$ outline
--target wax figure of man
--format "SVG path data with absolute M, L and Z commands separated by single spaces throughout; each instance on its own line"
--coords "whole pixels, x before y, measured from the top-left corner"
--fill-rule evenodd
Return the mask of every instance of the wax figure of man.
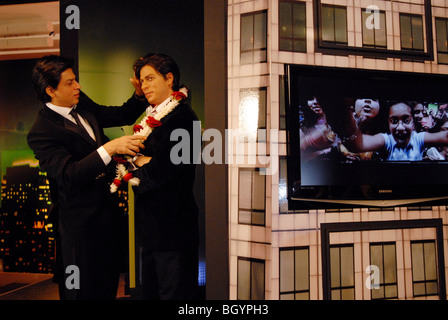
M 117 195 L 109 193 L 109 184 L 113 178 L 115 166 L 111 158 L 115 154 L 127 154 L 133 156 L 144 147 L 142 143 L 146 138 L 139 136 L 126 136 L 109 141 L 102 128 L 133 124 L 144 111 L 148 103 L 137 94 L 143 94 L 137 85 L 135 94 L 120 107 L 108 107 L 98 105 L 81 92 L 81 88 L 72 69 L 73 62 L 69 59 L 57 56 L 46 56 L 38 61 L 33 70 L 33 83 L 40 99 L 44 103 L 28 135 L 28 143 L 39 161 L 40 166 L 57 185 L 56 200 L 59 213 L 59 232 L 64 269 L 70 277 L 65 295 L 65 299 L 115 299 L 120 271 L 121 258 L 118 253 L 123 245 L 123 228 L 125 224 L 124 216 L 119 210 Z
M 142 269 L 142 298 L 147 299 L 176 300 L 194 299 L 196 294 L 198 265 L 198 208 L 193 193 L 195 170 L 191 154 L 189 163 L 174 164 L 170 157 L 171 149 L 179 142 L 170 140 L 171 133 L 177 129 L 187 130 L 190 140 L 190 150 L 192 150 L 194 121 L 199 119 L 187 103 L 173 99 L 179 89 L 179 81 L 180 75 L 178 67 L 173 59 L 163 54 L 150 54 L 134 63 L 135 76 L 140 79 L 144 94 L 151 105 L 146 113 L 160 119 L 160 124 L 152 130 L 145 142 L 145 148 L 142 152 L 143 156 L 139 157 L 134 163 L 141 167 L 133 173 L 141 180 L 139 186 L 135 187 L 136 229 L 137 241 L 140 246 Z

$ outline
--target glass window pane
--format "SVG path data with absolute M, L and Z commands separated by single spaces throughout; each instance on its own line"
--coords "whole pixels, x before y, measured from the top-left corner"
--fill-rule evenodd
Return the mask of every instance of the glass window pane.
M 331 299 L 334 300 L 341 300 L 341 293 L 339 289 L 333 289 L 335 290 L 331 290 Z
M 261 226 L 265 225 L 265 212 L 253 211 L 252 214 L 252 220 L 251 224 Z
M 238 223 L 241 224 L 251 224 L 252 222 L 252 212 L 250 211 L 240 210 L 239 212 L 238 219 Z
M 335 37 L 334 33 L 335 33 L 334 11 L 332 7 L 322 5 L 322 40 L 324 41 L 328 41 L 333 42 L 335 41 Z
M 264 271 L 264 263 L 262 262 L 258 262 L 252 261 L 252 277 L 251 282 L 252 280 L 251 287 L 251 300 L 263 300 L 264 298 L 264 282 L 265 278 Z
M 259 171 L 254 171 L 253 174 L 253 184 L 252 189 L 253 191 L 252 208 L 258 210 L 265 210 L 265 189 L 266 177 L 265 175 L 261 175 Z
M 398 294 L 397 285 L 389 285 L 385 287 L 385 298 L 393 298 L 398 297 Z
M 354 300 L 355 298 L 355 292 L 353 288 L 349 288 L 351 289 L 342 289 L 341 292 L 341 300 Z
M 280 1 L 279 8 L 279 20 L 280 26 L 279 24 L 280 37 L 292 37 L 292 14 L 291 3 L 281 2 Z
M 346 9 L 344 8 L 335 8 L 334 12 L 335 14 L 334 20 L 335 22 L 335 41 L 341 43 L 347 43 L 347 20 Z
M 437 49 L 440 51 L 448 51 L 447 42 L 448 37 L 447 36 L 447 22 L 446 20 L 436 19 L 436 31 L 437 45 Z
M 395 244 L 391 244 L 389 245 L 385 245 L 384 248 L 384 281 L 386 284 L 391 283 L 395 283 L 397 282 L 396 269 L 396 251 Z
M 371 291 L 371 299 L 384 299 L 385 295 L 384 291 L 384 287 L 385 286 L 381 285 L 380 286 L 378 289 L 374 288 Z
M 413 281 L 424 281 L 425 279 L 424 269 L 423 248 L 423 244 L 421 243 L 413 243 L 412 246 L 412 265 Z
M 288 294 L 280 294 L 280 300 L 294 300 L 294 294 L 292 293 Z
M 378 46 L 386 47 L 387 45 L 387 39 L 386 20 L 386 16 L 384 12 L 381 12 L 380 15 L 380 27 L 379 29 L 375 29 L 375 45 Z
M 423 32 L 423 21 L 422 17 L 412 17 L 412 33 L 413 49 L 422 50 L 424 49 Z
M 306 52 L 306 40 L 294 40 L 293 45 L 293 50 L 297 52 Z
M 295 253 L 295 290 L 300 291 L 309 290 L 309 263 L 308 259 L 309 259 L 308 249 L 298 249 Z
M 293 27 L 294 25 L 293 34 L 294 38 L 305 39 L 306 35 L 306 4 L 304 3 L 294 3 L 293 8 Z
M 240 60 L 241 64 L 248 64 L 254 62 L 254 52 L 252 51 L 248 52 L 243 52 L 242 51 Z
M 424 243 L 424 248 L 425 270 L 425 280 L 436 280 L 437 278 L 436 254 L 435 243 Z
M 444 64 L 448 64 L 448 54 L 438 54 L 438 62 Z
M 258 90 L 258 99 L 259 103 L 258 104 L 259 108 L 258 117 L 258 128 L 266 128 L 266 108 L 267 90 L 263 88 L 263 89 Z
M 251 209 L 252 207 L 252 171 L 248 170 L 240 170 L 239 173 L 239 208 L 247 209 Z
M 280 292 L 294 291 L 294 250 L 281 250 L 280 253 Z
M 368 14 L 367 12 L 363 10 L 362 13 L 362 18 L 363 38 L 363 45 L 370 46 L 374 46 L 375 44 L 375 29 L 373 28 L 371 29 L 367 28 L 366 22 L 368 18 L 369 17 L 370 17 L 372 13 Z
M 239 259 L 238 262 L 238 272 L 237 276 L 238 278 L 237 291 L 238 299 L 241 300 L 249 300 L 250 298 L 250 261 Z
M 430 283 L 426 283 L 426 293 L 427 295 L 431 295 L 438 294 L 438 286 L 437 282 L 428 282 Z
M 279 209 L 280 213 L 288 212 L 287 188 L 287 165 L 286 158 L 280 158 L 279 163 Z
M 354 284 L 354 265 L 353 248 L 351 247 L 341 247 L 341 286 L 353 286 Z
M 413 290 L 414 288 L 414 293 L 413 291 L 414 296 L 417 296 L 426 295 L 425 284 L 426 283 L 414 283 Z
M 309 292 L 305 292 L 301 293 L 296 293 L 295 296 L 295 300 L 309 300 Z
M 340 270 L 339 247 L 332 247 L 334 248 L 330 248 L 330 255 L 331 275 L 331 287 L 340 287 Z
M 291 39 L 280 39 L 279 42 L 279 48 L 280 50 L 289 51 L 293 50 L 293 40 Z
M 264 50 L 254 51 L 253 54 L 253 62 L 265 62 L 267 59 L 267 53 L 266 49 L 262 49 Z
M 253 15 L 244 15 L 246 16 L 241 16 L 241 50 L 244 51 L 249 50 L 253 50 L 253 43 L 254 39 L 253 30 L 254 26 L 253 21 Z
M 267 16 L 265 12 L 257 14 L 254 17 L 254 49 L 261 49 L 266 48 L 267 40 L 267 25 L 266 27 L 267 21 Z
M 412 49 L 412 37 L 411 24 L 411 20 L 410 16 L 400 15 L 400 27 L 401 43 L 401 47 L 407 49 Z
M 380 272 L 380 283 L 383 283 L 383 256 L 382 245 L 371 245 L 370 248 L 370 261 L 371 265 L 377 266 L 379 268 Z

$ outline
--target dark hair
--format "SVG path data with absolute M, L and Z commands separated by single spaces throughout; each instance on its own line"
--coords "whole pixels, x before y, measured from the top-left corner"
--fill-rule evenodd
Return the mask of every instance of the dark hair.
M 73 67 L 74 63 L 72 59 L 65 58 L 60 56 L 52 55 L 48 55 L 50 56 L 45 56 L 37 61 L 33 69 L 32 74 L 32 79 L 33 85 L 37 93 L 40 100 L 45 103 L 51 101 L 51 97 L 46 93 L 46 89 L 49 85 L 52 88 L 56 89 L 61 79 L 61 74 L 66 70 Z
M 154 68 L 158 72 L 166 79 L 166 75 L 169 73 L 173 73 L 173 91 L 179 91 L 180 72 L 178 67 L 176 63 L 172 58 L 167 55 L 163 54 L 158 54 L 150 53 L 137 60 L 134 64 L 134 71 L 137 79 L 140 79 L 140 74 L 141 70 L 144 66 L 148 65 Z

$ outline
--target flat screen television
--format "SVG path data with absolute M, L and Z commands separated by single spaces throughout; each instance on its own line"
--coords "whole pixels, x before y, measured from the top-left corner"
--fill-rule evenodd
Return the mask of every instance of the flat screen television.
M 445 109 L 448 102 L 448 76 L 431 74 L 291 65 L 286 65 L 286 114 L 288 153 L 287 160 L 288 184 L 288 201 L 289 209 L 368 207 L 384 207 L 408 205 L 448 204 L 448 148 L 443 145 L 425 145 L 421 147 L 421 155 L 391 159 L 386 147 L 367 152 L 354 152 L 346 146 L 357 137 L 347 129 L 355 123 L 362 134 L 372 137 L 379 134 L 386 140 L 386 135 L 399 139 L 399 136 L 392 135 L 389 126 L 394 121 L 396 126 L 413 125 L 412 131 L 433 133 L 448 130 L 448 124 L 444 128 L 444 123 L 448 116 L 448 110 Z M 403 103 L 408 106 L 412 115 L 411 119 L 392 120 L 389 107 Z M 425 133 L 417 135 L 423 142 Z

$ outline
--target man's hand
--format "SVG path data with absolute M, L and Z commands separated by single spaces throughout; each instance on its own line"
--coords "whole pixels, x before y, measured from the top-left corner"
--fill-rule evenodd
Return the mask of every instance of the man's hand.
M 151 161 L 152 157 L 142 156 L 144 155 L 140 156 L 135 160 L 132 162 L 138 167 L 140 167 L 144 165 L 145 164 L 149 163 Z
M 128 135 L 112 140 L 108 142 L 103 146 L 110 156 L 112 156 L 115 154 L 124 154 L 134 156 L 141 150 L 139 149 L 144 149 L 143 143 L 146 139 L 146 137 L 138 135 Z
M 129 79 L 134 87 L 135 89 L 135 94 L 138 96 L 144 96 L 143 90 L 141 89 L 141 85 L 139 79 L 137 79 L 134 73 L 134 77 Z

